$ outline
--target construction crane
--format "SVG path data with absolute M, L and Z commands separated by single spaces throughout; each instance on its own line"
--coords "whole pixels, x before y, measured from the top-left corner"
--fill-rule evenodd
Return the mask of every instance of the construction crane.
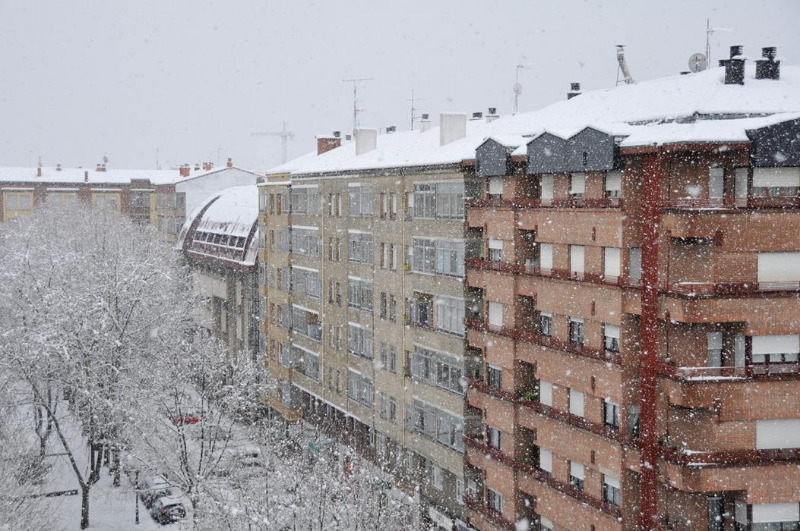
M 624 45 L 616 45 L 617 51 L 618 68 L 617 75 L 617 86 L 619 83 L 619 76 L 620 72 L 622 73 L 624 82 L 626 84 L 633 84 L 634 80 L 630 74 L 625 58 L 624 51 Z
M 282 145 L 282 164 L 286 163 L 288 159 L 288 141 L 294 139 L 295 132 L 288 130 L 286 121 L 282 121 L 282 131 L 264 132 L 255 132 L 251 133 L 251 136 L 274 136 L 281 137 Z

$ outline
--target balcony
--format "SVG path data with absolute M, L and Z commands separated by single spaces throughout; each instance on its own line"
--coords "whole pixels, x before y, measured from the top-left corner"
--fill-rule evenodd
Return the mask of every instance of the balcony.
M 793 196 L 777 197 L 761 197 L 712 199 L 688 198 L 665 200 L 661 202 L 661 208 L 665 210 L 687 210 L 691 211 L 712 210 L 755 209 L 765 209 L 776 208 L 780 209 L 793 208 L 800 208 L 800 197 Z
M 497 528 L 512 531 L 516 529 L 514 523 L 502 516 L 502 514 L 490 508 L 478 500 L 470 496 L 466 495 L 463 498 L 465 503 L 469 509 L 479 514 L 484 519 Z
M 800 282 L 794 281 L 792 282 L 748 282 L 726 283 L 704 282 L 680 282 L 662 286 L 661 291 L 667 294 L 688 298 L 702 298 L 748 296 L 779 292 L 788 293 L 800 293 Z
M 472 199 L 465 200 L 465 207 L 468 209 L 473 208 L 510 209 L 547 208 L 621 208 L 623 205 L 623 198 L 595 198 L 571 197 L 569 198 L 544 200 L 540 198 L 529 198 L 507 199 L 500 198 Z
M 512 458 L 501 451 L 485 444 L 481 440 L 465 436 L 465 445 L 469 448 L 476 451 L 481 455 L 502 463 L 524 474 L 535 481 L 550 488 L 588 505 L 608 515 L 618 518 L 622 516 L 620 508 L 589 495 L 583 491 L 556 479 L 548 473 Z
M 487 332 L 510 338 L 517 341 L 524 341 L 541 346 L 574 354 L 597 360 L 619 364 L 621 355 L 617 352 L 612 352 L 601 349 L 595 349 L 588 347 L 581 343 L 565 342 L 549 336 L 544 336 L 535 332 L 519 328 L 506 328 L 490 326 L 480 319 L 465 319 L 467 328 L 478 331 Z

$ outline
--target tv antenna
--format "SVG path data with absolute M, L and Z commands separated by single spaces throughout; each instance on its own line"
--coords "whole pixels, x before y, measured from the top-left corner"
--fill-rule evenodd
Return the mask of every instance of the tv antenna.
M 282 131 L 256 132 L 251 133 L 251 136 L 256 136 L 260 137 L 265 136 L 276 136 L 281 138 L 282 146 L 282 164 L 286 163 L 288 159 L 288 141 L 294 139 L 295 133 L 288 129 L 285 119 L 282 123 Z
M 415 102 L 425 100 L 425 98 L 415 98 L 414 89 L 411 89 L 411 96 L 410 100 L 411 106 L 411 116 L 410 114 L 411 122 L 411 130 L 414 131 L 414 125 L 416 117 L 416 111 L 421 110 L 420 108 L 415 107 Z
M 518 106 L 519 96 L 522 92 L 522 86 L 519 81 L 520 71 L 525 68 L 537 66 L 531 63 L 521 64 L 516 65 L 515 82 L 513 86 L 514 98 L 514 114 L 518 113 Z
M 365 109 L 359 109 L 358 106 L 358 97 L 357 99 L 358 84 L 362 82 L 371 81 L 375 78 L 351 78 L 349 79 L 343 79 L 343 82 L 353 83 L 353 132 L 357 129 L 359 124 L 358 119 L 358 114 L 362 112 Z
M 706 47 L 705 54 L 707 65 L 711 65 L 711 52 L 710 41 L 711 35 L 716 32 L 730 32 L 734 30 L 732 28 L 716 27 L 711 27 L 710 23 L 710 19 L 707 19 L 706 40 Z

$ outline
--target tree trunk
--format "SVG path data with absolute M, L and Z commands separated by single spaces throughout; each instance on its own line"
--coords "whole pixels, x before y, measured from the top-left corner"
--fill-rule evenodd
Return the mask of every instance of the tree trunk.
M 89 485 L 81 486 L 81 521 L 80 528 L 85 529 L 89 527 Z
M 115 447 L 112 452 L 113 452 L 112 466 L 113 468 L 113 487 L 120 487 L 120 453 L 119 448 Z

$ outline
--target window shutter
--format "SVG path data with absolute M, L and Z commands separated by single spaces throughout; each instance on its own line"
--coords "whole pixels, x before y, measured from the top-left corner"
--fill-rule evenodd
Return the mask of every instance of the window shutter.
M 605 190 L 611 192 L 616 192 L 621 191 L 622 172 L 618 171 L 611 171 L 606 173 Z
M 793 167 L 789 168 L 754 168 L 753 173 L 753 187 L 800 187 L 800 167 Z
M 800 419 L 779 419 L 775 420 L 756 420 L 756 449 L 771 449 L 800 448 Z
M 539 450 L 539 468 L 552 474 L 552 455 L 551 451 L 541 448 Z
M 608 324 L 604 324 L 604 332 L 605 336 L 617 339 L 619 340 L 620 336 L 620 327 L 616 325 Z
M 502 195 L 503 193 L 504 185 L 502 177 L 489 177 L 489 195 Z
M 545 380 L 540 380 L 539 387 L 540 385 L 540 403 L 548 406 L 552 406 L 552 399 L 553 387 L 552 383 Z
M 754 336 L 752 339 L 752 354 L 758 354 L 789 353 L 800 353 L 800 335 L 773 335 L 769 336 Z
M 540 268 L 543 270 L 548 270 L 552 269 L 553 261 L 552 248 L 552 244 L 546 243 L 541 243 L 540 246 Z
M 570 245 L 570 269 L 572 274 L 577 275 L 583 275 L 584 271 L 584 246 L 578 245 Z
M 553 175 L 543 175 L 541 178 L 541 199 L 549 201 L 553 199 L 554 185 Z
M 758 282 L 796 282 L 800 281 L 800 252 L 766 252 L 762 253 L 758 253 Z
M 620 277 L 620 249 L 612 247 L 604 247 L 604 277 Z
M 571 176 L 570 190 L 570 194 L 585 194 L 585 185 L 586 175 L 583 173 L 572 173 Z

